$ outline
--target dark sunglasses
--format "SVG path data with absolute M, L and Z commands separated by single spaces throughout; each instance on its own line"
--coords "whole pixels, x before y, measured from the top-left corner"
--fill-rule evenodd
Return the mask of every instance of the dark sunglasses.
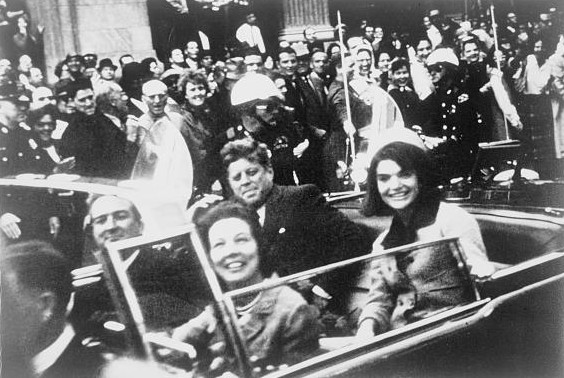
M 255 105 L 255 108 L 258 110 L 270 112 L 274 111 L 280 108 L 281 104 L 277 102 L 269 102 L 265 103 L 259 103 Z
M 427 67 L 427 68 L 429 72 L 442 72 L 440 71 L 444 68 L 439 64 L 436 64 L 432 65 Z

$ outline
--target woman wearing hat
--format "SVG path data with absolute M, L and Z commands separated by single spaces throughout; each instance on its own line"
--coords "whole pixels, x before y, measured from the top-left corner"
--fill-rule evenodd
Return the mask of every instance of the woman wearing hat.
M 430 156 L 419 139 L 406 130 L 399 138 L 390 138 L 378 150 L 371 162 L 368 177 L 368 187 L 362 210 L 365 216 L 380 215 L 393 215 L 389 229 L 380 235 L 373 244 L 373 253 L 416 242 L 436 240 L 445 237 L 458 237 L 465 261 L 472 275 L 482 277 L 491 275 L 495 268 L 488 260 L 478 224 L 470 214 L 455 205 L 441 202 L 436 171 Z M 406 254 L 387 256 L 373 260 L 371 270 L 371 281 L 368 301 L 359 318 L 358 336 L 365 337 L 375 335 L 421 318 L 433 311 L 449 308 L 472 300 L 472 295 L 463 284 L 463 278 L 449 248 L 417 249 Z

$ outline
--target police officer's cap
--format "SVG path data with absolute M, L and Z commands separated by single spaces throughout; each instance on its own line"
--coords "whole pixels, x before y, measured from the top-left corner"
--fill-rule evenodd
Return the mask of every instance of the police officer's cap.
M 7 83 L 0 85 L 0 100 L 11 100 L 16 101 L 18 96 L 18 92 L 17 87 L 14 83 L 10 82 L 11 83 Z
M 12 82 L 8 82 L 0 85 L 0 101 L 5 101 L 7 100 L 15 102 L 29 102 L 30 100 L 28 96 L 26 96 L 24 92 L 19 89 L 16 83 Z

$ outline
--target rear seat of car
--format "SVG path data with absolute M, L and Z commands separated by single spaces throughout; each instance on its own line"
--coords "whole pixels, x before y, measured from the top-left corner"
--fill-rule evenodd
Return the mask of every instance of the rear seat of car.
M 516 264 L 547 253 L 564 249 L 564 220 L 548 216 L 531 214 L 524 216 L 522 212 L 507 210 L 466 208 L 466 210 L 473 214 L 478 221 L 490 261 L 506 264 Z
M 497 263 L 513 265 L 547 253 L 560 250 L 564 251 L 564 219 L 540 214 L 527 214 L 518 211 L 486 208 L 479 208 L 462 206 L 468 211 L 474 215 L 478 222 L 480 227 L 488 255 L 490 260 Z M 352 220 L 368 227 L 374 238 L 389 227 L 391 221 L 391 217 L 372 217 L 366 218 L 361 215 L 357 207 L 353 206 L 348 207 L 340 205 L 339 210 Z

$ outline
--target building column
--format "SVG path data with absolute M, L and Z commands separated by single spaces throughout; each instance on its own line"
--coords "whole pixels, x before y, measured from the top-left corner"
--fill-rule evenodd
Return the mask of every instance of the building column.
M 322 41 L 328 40 L 332 40 L 334 37 L 333 27 L 329 24 L 329 11 L 328 0 L 283 0 L 283 28 L 279 34 L 279 40 L 285 40 L 291 42 L 303 41 L 303 32 L 306 27 L 312 27 L 316 30 L 317 38 Z
M 117 60 L 121 55 L 129 53 L 139 60 L 156 54 L 153 49 L 147 9 L 147 0 L 44 0 L 40 1 L 28 0 L 26 2 L 33 21 L 45 27 L 43 37 L 45 54 L 46 72 L 50 82 L 55 81 L 54 70 L 56 64 L 65 58 L 67 54 L 75 52 L 80 54 L 95 53 L 101 58 L 110 57 L 117 65 Z

